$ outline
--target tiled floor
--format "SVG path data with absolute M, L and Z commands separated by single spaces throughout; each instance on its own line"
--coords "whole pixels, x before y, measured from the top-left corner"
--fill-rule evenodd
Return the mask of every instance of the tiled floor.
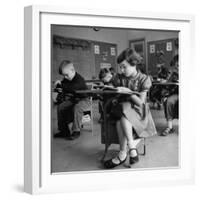
M 103 170 L 102 165 L 100 161 L 102 157 L 104 150 L 104 146 L 105 145 L 101 144 L 100 126 L 98 122 L 98 115 L 95 115 L 94 120 L 94 133 L 92 136 L 91 128 L 89 125 L 82 130 L 80 138 L 73 141 L 68 141 L 64 139 L 53 139 L 52 144 L 52 172 L 63 172 L 80 171 L 84 171 Z M 176 119 L 175 124 L 176 133 L 170 135 L 166 137 L 159 136 L 159 133 L 164 129 L 165 125 L 165 121 L 164 117 L 163 110 L 152 110 L 152 115 L 155 121 L 158 133 L 158 135 L 146 139 L 147 152 L 145 156 L 140 156 L 140 161 L 131 168 L 145 168 L 168 167 L 178 167 L 178 142 L 179 138 L 178 133 L 178 122 Z M 118 145 L 111 145 L 108 152 L 107 159 L 116 154 L 118 149 Z M 53 133 L 57 132 L 56 131 L 56 111 L 54 108 L 53 117 L 54 115 L 53 124 Z M 116 168 L 117 169 L 127 169 L 127 161 L 125 164 Z

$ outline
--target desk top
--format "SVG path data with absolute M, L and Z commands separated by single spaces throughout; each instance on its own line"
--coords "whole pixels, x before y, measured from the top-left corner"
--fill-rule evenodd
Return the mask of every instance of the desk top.
M 164 86 L 177 85 L 178 87 L 179 83 L 175 82 L 162 82 L 164 83 L 160 82 L 152 82 L 152 85 L 159 85 Z
M 85 94 L 89 95 L 98 94 L 102 95 L 105 94 L 119 94 L 126 95 L 130 95 L 134 94 L 139 95 L 139 93 L 137 92 L 132 91 L 134 92 L 122 92 L 111 90 L 103 90 L 97 89 L 95 90 L 76 90 L 75 92 L 78 94 Z

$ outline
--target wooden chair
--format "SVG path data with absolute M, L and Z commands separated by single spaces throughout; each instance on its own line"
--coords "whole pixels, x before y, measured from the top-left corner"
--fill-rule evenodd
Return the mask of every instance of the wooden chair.
M 93 99 L 94 98 L 90 97 L 90 105 L 88 109 L 84 111 L 84 114 L 82 118 L 82 128 L 87 125 L 90 124 L 92 132 L 92 136 L 94 135 L 93 130 L 93 125 L 94 121 L 92 120 L 94 119 L 93 115 L 94 117 L 93 112 Z M 87 85 L 88 89 L 93 90 L 93 83 L 87 83 Z

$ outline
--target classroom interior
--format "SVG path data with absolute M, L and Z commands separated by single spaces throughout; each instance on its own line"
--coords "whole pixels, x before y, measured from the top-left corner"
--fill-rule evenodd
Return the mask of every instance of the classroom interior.
M 62 60 L 67 59 L 73 62 L 77 72 L 84 77 L 88 85 L 95 84 L 99 82 L 98 76 L 100 69 L 113 67 L 117 73 L 119 69 L 116 63 L 116 59 L 118 54 L 128 47 L 135 48 L 143 58 L 143 62 L 139 69 L 152 77 L 156 76 L 157 70 L 157 65 L 164 62 L 167 67 L 178 50 L 175 46 L 178 39 L 178 31 L 147 30 L 143 30 L 97 27 L 83 27 L 60 25 L 51 25 L 51 76 L 52 88 L 55 81 L 63 78 L 58 72 L 58 67 Z M 105 150 L 105 144 L 102 143 L 102 125 L 99 121 L 100 117 L 98 99 L 92 99 L 92 114 L 89 115 L 89 120 L 86 120 L 82 128 L 80 137 L 72 141 L 61 138 L 53 138 L 53 135 L 58 132 L 57 125 L 57 106 L 52 99 L 51 118 L 51 133 L 52 137 L 51 144 L 51 173 L 90 171 L 95 171 L 104 170 L 101 160 Z M 163 106 L 159 105 L 159 109 L 156 107 L 151 107 L 151 113 L 158 133 L 154 136 L 146 138 L 146 154 L 140 156 L 140 161 L 130 168 L 135 169 L 175 168 L 179 166 L 179 145 L 180 135 L 178 129 L 178 119 L 173 120 L 173 124 L 176 132 L 165 137 L 160 136 L 160 134 L 166 126 L 166 120 L 164 115 Z M 110 144 L 106 158 L 107 160 L 118 152 L 118 144 Z M 131 167 L 126 163 L 115 168 L 114 170 L 121 169 L 128 169 Z M 142 146 L 138 146 L 139 151 L 143 151 Z M 165 54 L 161 60 L 158 55 Z

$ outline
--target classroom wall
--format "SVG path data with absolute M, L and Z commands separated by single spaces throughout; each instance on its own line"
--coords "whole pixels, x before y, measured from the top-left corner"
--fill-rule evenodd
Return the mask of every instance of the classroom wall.
M 87 27 L 78 27 L 59 25 L 52 25 L 52 34 L 62 36 L 68 38 L 86 39 L 87 40 L 104 42 L 117 44 L 117 54 L 118 54 L 126 48 L 129 47 L 129 41 L 131 40 L 145 38 L 146 46 L 147 48 L 147 43 L 151 41 L 162 40 L 179 37 L 178 36 L 178 32 L 172 31 L 158 31 L 148 30 L 150 31 L 144 30 L 136 30 L 120 29 L 102 28 L 101 27 L 99 31 L 94 31 L 93 28 Z M 146 66 L 148 69 L 148 53 L 146 48 L 145 56 L 146 62 Z
M 52 34 L 60 35 L 60 36 L 83 39 L 96 41 L 112 43 L 117 44 L 117 49 L 118 53 L 122 51 L 124 49 L 128 47 L 128 31 L 126 30 L 120 30 L 120 29 L 116 31 L 116 29 L 100 29 L 99 31 L 95 31 L 91 28 L 81 28 L 66 26 L 57 25 L 59 26 L 53 25 L 52 28 Z
M 100 31 L 95 31 L 91 28 L 87 28 L 79 27 L 81 28 L 67 26 L 57 25 L 53 25 L 52 28 L 52 34 L 54 34 L 66 37 L 76 38 L 90 40 L 99 41 L 103 42 L 114 43 L 118 45 L 118 53 L 129 46 L 129 40 L 144 38 L 146 39 L 146 42 L 165 39 L 174 38 L 178 37 L 178 32 L 170 31 L 156 31 L 148 30 L 150 31 L 144 30 L 146 31 L 135 30 L 131 30 L 117 29 L 119 30 L 113 29 L 105 29 L 105 28 L 98 30 Z
M 137 39 L 145 38 L 146 42 L 158 40 L 162 40 L 167 39 L 174 38 L 178 37 L 178 32 L 172 31 L 156 31 L 148 30 L 150 31 L 145 30 L 145 31 L 134 30 L 132 31 L 128 31 L 128 40 L 132 40 Z

